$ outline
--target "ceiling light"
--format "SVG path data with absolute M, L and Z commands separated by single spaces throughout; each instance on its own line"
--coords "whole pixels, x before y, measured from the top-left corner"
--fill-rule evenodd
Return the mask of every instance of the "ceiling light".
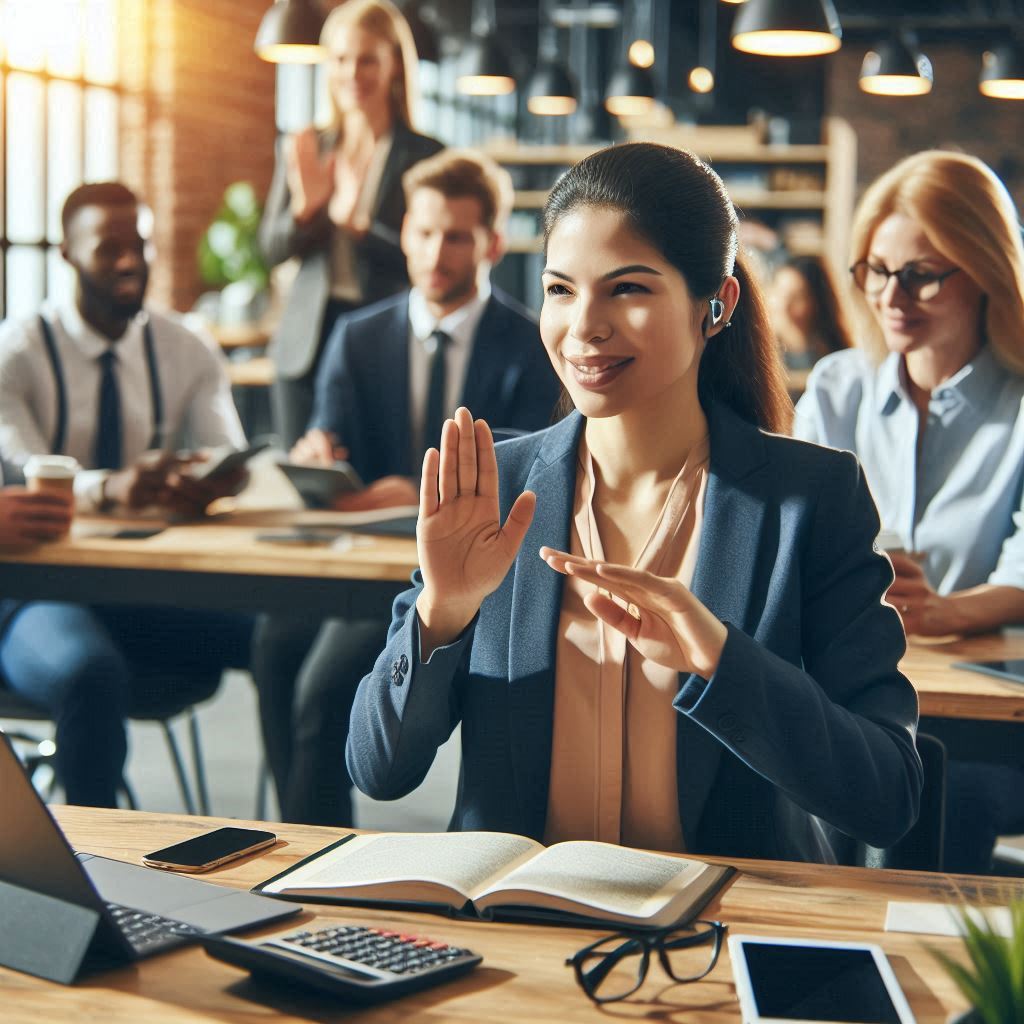
M 693 91 L 702 94 L 710 93 L 714 87 L 715 81 L 713 72 L 709 68 L 702 66 L 698 66 L 691 69 L 688 76 L 688 82 L 689 88 Z
M 255 52 L 261 59 L 274 63 L 314 64 L 324 59 L 325 53 L 319 42 L 324 19 L 311 0 L 276 0 L 263 16 L 254 41 Z
M 1003 43 L 984 53 L 979 89 L 984 95 L 994 98 L 1024 100 L 1024 54 L 1020 43 Z
M 605 101 L 605 107 L 608 112 L 616 116 L 636 116 L 646 114 L 654 108 L 656 91 L 652 75 L 649 70 L 627 63 L 616 71 L 608 85 Z
M 732 28 L 732 45 L 736 50 L 759 55 L 789 57 L 822 55 L 839 50 L 842 31 L 832 0 L 748 0 L 737 13 Z
M 563 116 L 571 114 L 576 110 L 577 102 L 576 87 L 571 75 L 564 66 L 553 60 L 544 60 L 538 66 L 527 85 L 527 108 L 532 114 L 544 116 Z
M 456 89 L 465 95 L 486 96 L 506 95 L 513 92 L 516 86 L 515 78 L 509 57 L 497 37 L 497 12 L 494 0 L 474 0 L 473 32 L 469 44 L 463 52 L 459 74 L 456 80 Z
M 930 60 L 918 50 L 912 37 L 905 35 L 887 39 L 865 55 L 860 73 L 859 84 L 862 91 L 873 95 L 904 96 L 923 95 L 931 91 L 933 80 L 933 72 Z
M 653 66 L 655 59 L 655 52 L 653 44 L 645 39 L 636 39 L 631 44 L 628 51 L 628 60 L 637 67 L 646 68 Z

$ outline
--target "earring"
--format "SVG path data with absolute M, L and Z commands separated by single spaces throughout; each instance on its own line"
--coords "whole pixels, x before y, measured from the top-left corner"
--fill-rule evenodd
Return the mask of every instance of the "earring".
M 724 303 L 717 296 L 709 299 L 709 309 L 713 326 L 718 324 L 724 314 Z

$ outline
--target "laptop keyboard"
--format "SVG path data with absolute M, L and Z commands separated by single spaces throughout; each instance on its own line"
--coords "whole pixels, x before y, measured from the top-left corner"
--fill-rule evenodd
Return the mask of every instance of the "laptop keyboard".
M 114 922 L 138 954 L 150 953 L 158 949 L 181 944 L 202 933 L 191 925 L 155 914 L 145 912 L 113 903 L 107 903 L 107 907 Z

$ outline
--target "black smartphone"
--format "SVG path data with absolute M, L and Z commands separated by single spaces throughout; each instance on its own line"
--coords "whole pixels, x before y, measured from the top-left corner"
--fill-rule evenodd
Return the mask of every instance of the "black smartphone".
M 227 476 L 242 468 L 253 456 L 264 450 L 269 446 L 269 442 L 257 442 L 244 449 L 238 450 L 231 449 L 221 450 L 214 450 L 207 461 L 193 464 L 187 469 L 192 477 L 198 480 L 204 479 L 211 480 Z
M 193 873 L 203 872 L 254 852 L 272 846 L 277 840 L 276 834 L 266 831 L 234 827 L 224 827 L 194 837 L 183 842 L 151 852 L 143 856 L 142 862 L 148 866 L 169 870 Z

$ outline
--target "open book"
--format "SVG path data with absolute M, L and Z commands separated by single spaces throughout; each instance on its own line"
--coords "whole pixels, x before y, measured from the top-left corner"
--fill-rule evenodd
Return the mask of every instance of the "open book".
M 597 842 L 563 842 L 547 848 L 527 837 L 495 832 L 457 832 L 449 833 L 382 833 L 374 835 L 349 836 L 256 887 L 255 892 L 299 900 L 415 905 L 461 915 L 596 922 L 646 928 L 667 927 L 693 918 L 733 872 L 733 868 Z

